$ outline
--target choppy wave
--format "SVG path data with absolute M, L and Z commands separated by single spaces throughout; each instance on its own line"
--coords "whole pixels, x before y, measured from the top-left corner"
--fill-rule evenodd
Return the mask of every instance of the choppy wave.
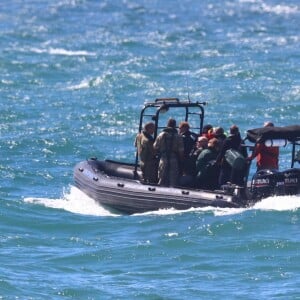
M 78 84 L 72 85 L 66 88 L 68 90 L 75 90 L 86 89 L 91 87 L 95 87 L 101 85 L 103 82 L 103 78 L 99 77 L 95 77 L 97 78 L 90 78 L 84 79 Z
M 259 202 L 254 205 L 253 209 L 266 210 L 283 211 L 292 210 L 296 210 L 300 208 L 300 195 L 295 195 L 291 196 L 277 196 L 266 198 Z
M 295 14 L 299 13 L 299 6 L 290 4 L 285 4 L 283 3 L 279 4 L 275 4 L 273 5 L 269 3 L 266 3 L 266 1 L 258 0 L 240 0 L 239 2 L 242 4 L 252 4 L 255 9 L 256 10 L 260 12 L 271 13 L 279 15 L 284 14 Z
M 160 210 L 156 212 L 150 212 L 144 214 L 166 215 L 173 214 L 177 214 L 185 212 L 208 212 L 212 213 L 216 216 L 233 215 L 244 213 L 246 211 L 252 210 L 273 211 L 291 211 L 296 210 L 300 208 L 300 194 L 295 196 L 276 196 L 263 199 L 257 203 L 253 207 L 245 208 L 229 208 L 209 207 L 211 206 L 200 208 L 193 208 L 183 211 L 172 209 Z
M 287 14 L 296 14 L 300 12 L 298 7 L 295 5 L 285 5 L 281 4 L 275 5 L 269 5 L 265 3 L 263 3 L 262 2 L 261 7 L 264 12 L 278 14 L 276 15 Z
M 62 197 L 57 199 L 43 198 L 38 198 L 28 197 L 24 198 L 24 202 L 33 204 L 42 205 L 49 208 L 58 209 L 62 209 L 69 212 L 79 214 L 97 216 L 115 216 L 113 214 L 101 206 L 97 204 L 94 200 L 85 195 L 85 194 L 75 187 L 71 186 L 69 191 L 64 193 Z
M 128 161 L 135 157 L 133 142 L 139 123 L 139 114 L 143 102 L 165 97 L 178 97 L 185 100 L 190 94 L 193 101 L 207 101 L 205 122 L 228 129 L 231 124 L 237 124 L 243 133 L 271 119 L 276 125 L 298 124 L 300 119 L 299 48 L 300 9 L 298 0 L 272 0 L 194 1 L 190 0 L 148 1 L 97 1 L 75 0 L 39 1 L 2 0 L 0 12 L 0 64 L 2 75 L 0 82 L 1 97 L 0 132 L 1 214 L 0 255 L 5 258 L 1 262 L 0 298 L 11 299 L 59 299 L 63 296 L 76 299 L 196 299 L 220 299 L 226 294 L 228 298 L 282 298 L 296 299 L 299 293 L 299 196 L 270 197 L 249 208 L 237 209 L 208 207 L 182 211 L 171 209 L 130 216 L 115 215 L 72 186 L 72 170 L 76 162 L 90 156 Z M 290 153 L 285 148 L 280 155 L 282 169 L 289 165 Z
M 250 210 L 273 211 L 292 211 L 300 208 L 300 195 L 291 196 L 275 196 L 264 199 L 257 203 L 253 207 L 247 208 L 222 208 L 214 207 L 192 208 L 187 210 L 163 209 L 156 211 L 152 211 L 140 214 L 134 214 L 137 215 L 172 215 L 190 212 L 196 212 L 211 213 L 216 216 L 233 215 L 240 214 Z M 41 198 L 33 198 L 29 197 L 24 199 L 25 202 L 35 204 L 42 205 L 46 207 L 57 209 L 62 209 L 72 213 L 96 216 L 119 216 L 106 209 L 75 187 L 71 185 L 69 191 L 65 192 L 62 198 L 57 199 Z
M 51 48 L 51 47 L 47 49 L 37 48 L 31 48 L 30 51 L 34 53 L 42 54 L 47 53 L 51 55 L 55 55 L 74 56 L 94 56 L 98 55 L 96 53 L 82 50 L 68 50 L 61 48 Z

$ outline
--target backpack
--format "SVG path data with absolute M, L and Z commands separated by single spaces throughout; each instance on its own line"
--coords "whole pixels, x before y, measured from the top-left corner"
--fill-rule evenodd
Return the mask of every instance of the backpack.
M 233 169 L 240 170 L 241 170 L 245 167 L 246 163 L 246 159 L 245 158 L 240 152 L 236 150 L 231 148 L 225 152 L 225 159 Z

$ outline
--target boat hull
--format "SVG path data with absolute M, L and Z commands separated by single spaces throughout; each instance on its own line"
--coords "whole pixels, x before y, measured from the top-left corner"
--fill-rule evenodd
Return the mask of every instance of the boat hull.
M 208 191 L 189 189 L 165 187 L 142 184 L 137 177 L 139 172 L 135 173 L 133 165 L 121 163 L 100 161 L 93 159 L 81 162 L 75 166 L 74 175 L 75 186 L 93 199 L 105 207 L 122 213 L 131 214 L 173 208 L 179 210 L 185 210 L 190 208 L 207 207 L 224 207 L 235 208 L 245 206 L 245 201 L 236 195 L 220 191 Z

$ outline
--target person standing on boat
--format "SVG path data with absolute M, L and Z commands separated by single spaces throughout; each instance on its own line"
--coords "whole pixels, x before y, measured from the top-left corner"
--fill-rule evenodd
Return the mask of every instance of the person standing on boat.
M 233 184 L 244 185 L 244 177 L 246 170 L 246 159 L 247 155 L 245 147 L 241 147 L 242 141 L 239 130 L 238 126 L 232 125 L 230 128 L 230 134 L 224 141 L 217 159 L 216 163 L 221 166 L 219 178 L 219 185 L 221 186 L 229 182 Z M 239 158 L 245 164 L 239 170 L 233 167 L 230 163 L 227 158 L 227 151 L 234 150 L 234 153 L 240 154 Z
M 184 121 L 181 121 L 179 125 L 179 133 L 182 137 L 183 138 L 184 150 L 184 159 L 182 163 L 182 173 L 183 171 L 187 174 L 185 175 L 195 176 L 195 161 L 193 161 L 190 155 L 196 144 L 196 143 L 198 136 L 197 134 L 190 131 L 190 126 L 188 122 Z
M 201 151 L 197 159 L 196 164 L 196 169 L 197 173 L 196 178 L 196 186 L 199 188 L 212 190 L 217 188 L 218 184 L 219 166 L 215 163 L 220 149 L 220 143 L 217 138 L 213 138 L 208 141 L 208 148 Z
M 195 187 L 196 183 L 196 177 L 197 173 L 196 168 L 196 162 L 201 152 L 208 148 L 208 139 L 204 136 L 199 136 L 195 145 L 189 155 L 188 159 L 188 163 L 184 162 L 182 166 L 182 172 L 181 176 L 179 180 L 179 185 L 183 187 L 191 187 L 191 188 Z
M 257 162 L 257 171 L 264 169 L 273 169 L 278 170 L 279 151 L 279 147 L 268 147 L 263 143 L 261 144 L 256 144 L 256 145 L 252 153 L 248 158 L 248 160 L 253 160 L 256 156 Z M 274 127 L 274 124 L 271 122 L 266 122 L 263 127 Z
M 199 136 L 197 139 L 196 145 L 195 146 L 192 150 L 190 154 L 192 156 L 196 156 L 196 160 L 199 155 L 205 148 L 206 150 L 208 146 L 208 142 L 209 140 L 204 136 Z
M 218 140 L 220 144 L 221 145 L 222 145 L 226 138 L 226 136 L 224 132 L 224 129 L 221 127 L 216 127 L 213 132 L 213 136 L 218 139 Z
M 157 160 L 155 157 L 153 145 L 154 141 L 153 134 L 155 130 L 155 124 L 151 122 L 145 124 L 142 132 L 137 135 L 135 141 L 135 145 L 137 148 L 140 163 L 140 167 L 143 175 L 143 179 L 145 183 L 157 183 Z
M 200 154 L 203 150 L 208 148 L 208 139 L 204 136 L 199 136 L 197 139 L 196 145 L 195 146 L 192 150 L 190 154 L 190 157 L 194 165 L 194 169 L 196 168 L 196 164 L 197 158 L 198 158 Z
M 190 126 L 188 122 L 184 121 L 179 123 L 179 134 L 182 136 L 184 145 L 184 158 L 188 158 L 192 150 L 196 143 L 198 135 L 197 134 L 190 131 Z
M 167 126 L 157 137 L 154 143 L 154 150 L 159 154 L 160 158 L 158 170 L 158 184 L 165 186 L 177 186 L 180 173 L 180 165 L 182 162 L 184 154 L 184 146 L 182 137 L 178 133 L 176 129 L 176 120 L 172 118 L 168 120 Z
M 203 136 L 207 138 L 208 140 L 214 137 L 212 133 L 213 133 L 213 126 L 210 124 L 206 124 L 205 126 L 204 124 L 202 131 L 201 136 Z

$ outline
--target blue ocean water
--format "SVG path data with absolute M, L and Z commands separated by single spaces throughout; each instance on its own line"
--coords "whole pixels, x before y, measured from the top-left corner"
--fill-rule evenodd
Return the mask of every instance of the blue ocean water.
M 131 216 L 114 215 L 96 204 L 73 186 L 73 169 L 76 163 L 92 156 L 130 161 L 134 159 L 133 141 L 137 131 L 139 112 L 144 102 L 161 97 L 176 97 L 209 102 L 206 111 L 206 122 L 227 129 L 236 123 L 244 134 L 247 129 L 261 126 L 268 119 L 279 125 L 299 124 L 300 114 L 300 34 L 300 6 L 297 0 L 249 0 L 215 1 L 167 0 L 163 1 L 121 0 L 112 1 L 80 0 L 34 1 L 2 0 L 0 6 L 0 155 L 0 204 L 0 299 L 300 299 L 300 196 L 273 197 L 264 200 L 251 209 L 193 209 L 182 212 L 170 210 Z M 288 167 L 290 156 L 287 148 L 280 155 L 282 169 Z

